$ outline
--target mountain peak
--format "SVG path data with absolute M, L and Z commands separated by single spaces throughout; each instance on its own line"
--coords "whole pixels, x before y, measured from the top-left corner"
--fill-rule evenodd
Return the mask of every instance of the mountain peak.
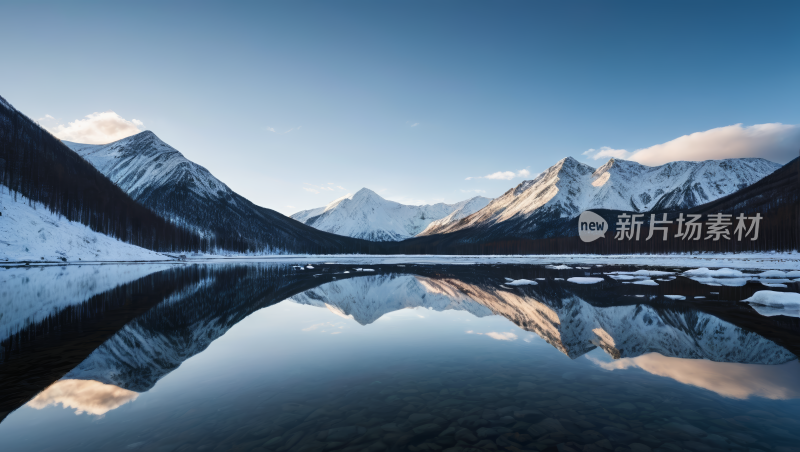
M 359 190 L 353 195 L 353 199 L 357 198 L 361 198 L 376 197 L 383 199 L 382 197 L 373 191 L 365 187 Z

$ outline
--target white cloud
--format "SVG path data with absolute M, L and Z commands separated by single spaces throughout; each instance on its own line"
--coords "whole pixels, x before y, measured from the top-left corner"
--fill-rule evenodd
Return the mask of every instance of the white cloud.
M 316 194 L 317 194 L 321 193 L 319 191 L 309 187 L 303 187 L 302 186 L 303 190 Z
M 530 175 L 530 173 L 527 169 L 523 169 L 516 172 L 510 171 L 501 171 L 490 174 L 485 176 L 473 177 L 467 177 L 466 180 L 480 179 L 503 180 L 511 180 L 518 177 L 526 177 Z
M 272 127 L 267 127 L 266 130 L 273 133 L 276 133 L 276 130 Z
M 509 332 L 488 332 L 490 333 L 486 333 L 486 335 L 492 338 L 497 340 L 512 341 L 517 339 L 517 335 L 513 333 Z
M 467 190 L 461 189 L 460 191 L 463 193 L 486 193 L 486 190 L 476 189 Z
M 419 125 L 419 123 L 415 123 L 410 126 L 411 127 L 415 127 Z
M 100 113 L 96 112 L 88 115 L 83 119 L 78 119 L 69 123 L 65 126 L 60 124 L 47 129 L 59 139 L 88 144 L 105 144 L 122 139 L 140 132 L 144 124 L 137 119 L 127 120 L 112 111 Z M 48 114 L 45 119 L 53 119 Z
M 612 371 L 633 368 L 639 368 L 651 374 L 670 378 L 681 383 L 707 389 L 723 396 L 738 399 L 745 399 L 755 396 L 778 400 L 796 399 L 800 397 L 800 381 L 797 377 L 800 366 L 796 360 L 781 365 L 764 365 L 716 362 L 704 360 L 666 357 L 657 353 L 650 353 L 634 358 L 624 358 L 610 362 L 606 362 L 587 354 L 587 359 L 606 370 Z
M 800 126 L 777 123 L 768 123 L 744 127 L 740 124 L 717 128 L 680 137 L 665 143 L 638 150 L 630 156 L 630 160 L 652 166 L 680 160 L 699 161 L 713 159 L 756 157 L 764 158 L 779 163 L 785 163 L 798 156 L 798 149 L 800 149 Z
M 26 404 L 30 407 L 40 410 L 50 405 L 62 404 L 63 408 L 74 408 L 76 414 L 87 413 L 100 416 L 123 405 L 136 399 L 140 394 L 112 385 L 90 380 L 79 380 L 69 379 L 67 380 L 59 380 L 40 393 Z
M 472 330 L 469 330 L 465 333 L 470 334 L 485 335 L 494 339 L 498 340 L 509 341 L 513 341 L 519 338 L 517 335 L 511 332 L 495 332 L 481 333 L 477 333 Z
M 602 146 L 599 150 L 594 149 L 590 149 L 581 154 L 588 156 L 594 160 L 598 160 L 602 158 L 612 158 L 625 159 L 629 157 L 631 153 L 624 149 L 614 149 L 606 146 Z

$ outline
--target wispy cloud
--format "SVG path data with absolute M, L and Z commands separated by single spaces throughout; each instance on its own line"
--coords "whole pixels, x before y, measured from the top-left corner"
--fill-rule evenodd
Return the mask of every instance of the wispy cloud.
M 294 131 L 298 131 L 301 130 L 302 126 L 297 126 L 299 127 L 294 127 L 282 132 L 280 132 L 273 127 L 266 127 L 265 129 L 270 132 L 272 133 L 283 134 L 287 134 Z
M 330 182 L 324 185 L 317 185 L 308 183 L 304 183 L 303 190 L 316 194 L 323 192 L 333 192 L 339 190 L 347 190 L 343 187 Z
M 463 193 L 476 193 L 480 194 L 481 193 L 486 193 L 486 191 L 485 190 L 477 189 L 471 189 L 467 190 L 461 189 L 460 191 Z
M 104 144 L 119 140 L 141 132 L 144 125 L 142 121 L 136 119 L 126 120 L 112 110 L 104 112 L 97 112 L 87 115 L 84 119 L 80 119 L 70 122 L 66 125 L 60 124 L 45 128 L 62 140 L 88 144 Z M 39 120 L 56 121 L 50 114 Z
M 420 124 L 417 122 L 410 125 L 412 126 L 409 127 L 416 127 Z
M 466 180 L 480 179 L 501 180 L 511 180 L 515 178 L 524 177 L 528 177 L 530 174 L 529 170 L 523 169 L 516 172 L 510 171 L 500 171 L 483 176 L 473 177 L 467 177 Z

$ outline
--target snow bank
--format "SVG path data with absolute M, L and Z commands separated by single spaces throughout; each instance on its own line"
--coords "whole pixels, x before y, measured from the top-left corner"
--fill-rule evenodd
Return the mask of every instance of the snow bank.
M 85 225 L 71 221 L 52 213 L 40 204 L 29 205 L 29 199 L 18 194 L 15 202 L 14 195 L 9 193 L 5 187 L 0 186 L 0 249 L 0 261 L 16 262 L 23 261 L 166 261 L 173 260 L 164 255 L 117 240 L 104 234 L 93 231 Z
M 708 277 L 727 278 L 741 277 L 745 275 L 741 271 L 735 270 L 728 268 L 722 268 L 715 270 L 711 270 L 708 268 L 703 267 L 697 269 L 689 270 L 683 273 L 684 276 Z
M 604 278 L 598 277 L 573 277 L 566 280 L 569 282 L 580 284 L 595 284 L 604 281 Z
M 679 295 L 664 295 L 664 297 L 669 299 L 676 300 L 685 300 L 686 298 L 685 296 Z
M 568 266 L 561 264 L 563 265 L 548 265 L 547 268 L 559 270 L 565 270 L 572 269 L 572 268 Z
M 538 283 L 534 281 L 525 279 L 521 279 L 519 280 L 510 280 L 512 281 L 506 283 L 506 284 L 511 286 L 532 285 L 537 285 Z

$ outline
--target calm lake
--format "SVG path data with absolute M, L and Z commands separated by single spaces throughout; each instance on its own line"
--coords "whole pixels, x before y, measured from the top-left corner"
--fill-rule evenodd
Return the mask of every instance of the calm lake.
M 640 267 L 496 265 L 372 265 L 243 263 L 170 265 L 160 264 L 0 268 L 0 451 L 394 451 L 484 450 L 533 451 L 800 451 L 800 318 L 740 302 L 766 287 L 756 279 L 687 278 L 680 268 L 646 272 Z M 798 291 L 798 281 L 787 280 L 778 291 Z

